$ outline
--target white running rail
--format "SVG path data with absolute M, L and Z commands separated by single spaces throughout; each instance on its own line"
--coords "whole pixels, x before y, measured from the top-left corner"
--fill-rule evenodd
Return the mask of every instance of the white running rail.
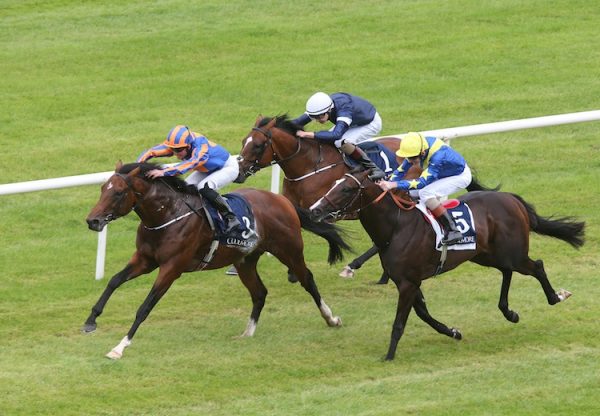
M 462 137 L 519 130 L 600 120 L 600 110 L 562 114 L 515 120 L 489 123 L 424 131 L 419 132 L 424 135 L 433 136 L 446 140 Z M 23 193 L 69 187 L 104 183 L 114 172 L 106 172 L 24 182 L 5 184 L 0 184 L 0 195 Z M 107 226 L 99 233 L 98 242 L 95 279 L 103 279 L 104 272 L 107 232 Z M 271 192 L 279 192 L 280 170 L 278 165 L 273 165 L 271 183 Z M 405 133 L 392 136 L 403 137 Z

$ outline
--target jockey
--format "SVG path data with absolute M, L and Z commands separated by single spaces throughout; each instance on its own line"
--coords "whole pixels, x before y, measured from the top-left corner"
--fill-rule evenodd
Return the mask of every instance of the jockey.
M 472 177 L 470 169 L 461 155 L 441 140 L 434 137 L 423 137 L 420 133 L 411 132 L 402 138 L 400 147 L 396 154 L 405 159 L 402 163 L 392 174 L 389 181 L 381 181 L 377 184 L 385 191 L 397 188 L 406 191 L 417 192 L 420 200 L 442 224 L 446 230 L 442 243 L 448 245 L 454 244 L 462 238 L 462 234 L 458 228 L 454 219 L 441 203 L 440 199 L 467 187 L 471 183 Z M 404 175 L 412 165 L 418 163 L 423 169 L 421 177 L 411 180 L 403 180 Z
M 374 106 L 363 98 L 345 93 L 340 92 L 329 95 L 323 92 L 317 92 L 309 98 L 306 104 L 306 112 L 292 122 L 302 127 L 314 120 L 322 124 L 329 121 L 335 125 L 332 129 L 315 132 L 298 131 L 297 136 L 301 138 L 311 138 L 334 144 L 337 148 L 356 161 L 366 169 L 373 169 L 369 177 L 374 180 L 382 179 L 385 175 L 356 144 L 376 136 L 381 131 L 382 121 Z
M 148 172 L 147 176 L 154 179 L 164 176 L 173 176 L 182 175 L 193 169 L 193 172 L 187 177 L 186 182 L 197 187 L 199 194 L 211 202 L 223 217 L 225 221 L 225 234 L 240 226 L 239 221 L 224 198 L 218 194 L 217 190 L 229 184 L 238 176 L 239 166 L 235 157 L 231 156 L 225 148 L 209 140 L 203 135 L 191 131 L 187 126 L 176 125 L 169 133 L 163 143 L 155 146 L 141 153 L 136 161 L 143 162 L 155 157 L 169 157 L 174 155 L 182 161 L 172 166 L 156 168 Z

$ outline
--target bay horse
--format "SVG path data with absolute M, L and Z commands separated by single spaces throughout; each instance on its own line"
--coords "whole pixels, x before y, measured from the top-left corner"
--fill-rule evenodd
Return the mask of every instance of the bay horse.
M 136 250 L 125 268 L 113 276 L 85 322 L 83 332 L 93 332 L 97 326 L 96 321 L 113 292 L 124 283 L 159 268 L 159 272 L 149 293 L 137 312 L 133 325 L 120 343 L 107 354 L 108 358 L 119 359 L 131 341 L 140 325 L 176 279 L 186 272 L 215 269 L 233 264 L 238 271 L 240 279 L 249 292 L 252 300 L 252 308 L 248 323 L 242 336 L 253 336 L 268 292 L 257 271 L 257 261 L 265 252 L 269 252 L 290 269 L 299 280 L 303 288 L 311 295 L 327 325 L 334 327 L 342 325 L 341 318 L 333 315 L 330 308 L 321 297 L 312 274 L 305 263 L 301 227 L 327 240 L 329 244 L 329 255 L 328 260 L 330 264 L 343 258 L 342 249 L 350 249 L 335 227 L 329 224 L 316 223 L 309 218 L 308 211 L 297 208 L 285 197 L 266 191 L 248 188 L 238 190 L 234 193 L 247 201 L 255 220 L 254 232 L 258 237 L 253 247 L 241 248 L 215 244 L 215 232 L 210 219 L 202 208 L 203 200 L 198 194 L 196 188 L 175 177 L 164 177 L 154 181 L 144 176 L 148 171 L 157 168 L 153 163 L 135 163 L 123 165 L 119 162 L 113 175 L 102 185 L 100 198 L 87 217 L 89 229 L 100 232 L 107 223 L 135 211 L 141 221 L 137 231 Z
M 312 139 L 304 139 L 296 137 L 296 132 L 302 128 L 296 125 L 285 114 L 274 117 L 258 117 L 250 133 L 243 139 L 242 148 L 238 157 L 240 174 L 234 182 L 242 183 L 261 169 L 276 163 L 280 166 L 284 174 L 282 193 L 297 206 L 307 208 L 328 191 L 335 181 L 351 170 L 344 162 L 342 155 L 335 146 Z M 384 137 L 375 141 L 395 153 L 399 147 L 401 139 L 394 137 Z M 352 262 L 359 267 L 367 260 L 378 252 L 375 246 Z M 357 219 L 354 214 L 343 219 Z
M 556 293 L 547 277 L 542 260 L 532 260 L 529 256 L 529 235 L 532 231 L 538 234 L 558 238 L 577 248 L 583 245 L 585 223 L 576 221 L 571 217 L 554 218 L 539 216 L 533 206 L 516 194 L 492 191 L 467 192 L 458 199 L 467 203 L 473 214 L 476 233 L 476 248 L 472 250 L 448 250 L 446 261 L 441 261 L 442 252 L 436 250 L 436 236 L 431 226 L 418 209 L 399 209 L 392 193 L 384 193 L 379 186 L 371 181 L 365 172 L 346 173 L 325 195 L 310 207 L 312 219 L 321 220 L 335 213 L 358 212 L 361 223 L 380 250 L 379 254 L 384 268 L 396 285 L 399 295 L 386 361 L 394 358 L 398 343 L 404 331 L 411 308 L 420 302 L 420 286 L 422 281 L 452 269 L 467 261 L 497 269 L 503 274 L 498 307 L 508 321 L 515 323 L 519 321 L 519 314 L 509 308 L 508 297 L 513 271 L 532 276 L 539 281 L 550 306 L 567 299 L 571 294 L 563 289 Z M 452 330 L 442 323 L 437 331 L 452 337 Z

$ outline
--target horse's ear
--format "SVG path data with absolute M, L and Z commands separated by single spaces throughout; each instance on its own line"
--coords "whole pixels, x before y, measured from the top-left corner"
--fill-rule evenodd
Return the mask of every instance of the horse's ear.
M 121 160 L 118 160 L 115 167 L 115 172 L 118 172 L 120 170 L 123 165 L 123 164 Z
M 260 122 L 263 118 L 262 114 L 259 114 L 255 122 L 255 127 L 257 127 L 258 126 Z
M 141 169 L 139 166 L 137 167 L 130 172 L 129 171 L 128 176 L 136 176 L 140 173 Z
M 268 130 L 272 128 L 276 123 L 277 119 L 276 117 L 273 117 L 265 127 L 265 130 Z

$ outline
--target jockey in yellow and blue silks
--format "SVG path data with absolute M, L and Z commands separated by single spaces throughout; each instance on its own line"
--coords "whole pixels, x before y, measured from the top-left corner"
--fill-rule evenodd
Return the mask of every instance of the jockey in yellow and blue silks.
M 199 193 L 213 204 L 225 219 L 226 227 L 226 233 L 239 226 L 239 221 L 225 200 L 218 194 L 217 190 L 233 182 L 239 173 L 239 165 L 236 158 L 231 155 L 225 148 L 209 140 L 203 135 L 191 131 L 187 126 L 177 125 L 169 132 L 164 142 L 141 153 L 138 157 L 137 162 L 144 162 L 155 157 L 169 157 L 175 155 L 181 162 L 172 166 L 158 167 L 148 172 L 147 176 L 154 179 L 164 176 L 173 176 L 182 175 L 188 172 L 193 171 L 186 179 L 187 183 L 194 185 L 198 188 Z
M 420 133 L 411 132 L 402 138 L 397 155 L 404 158 L 403 162 L 392 174 L 389 181 L 381 181 L 377 183 L 384 190 L 398 189 L 408 191 L 413 195 L 417 193 L 420 200 L 445 227 L 445 235 L 441 243 L 448 245 L 454 244 L 461 239 L 462 235 L 455 222 L 453 217 L 449 214 L 441 203 L 440 199 L 467 187 L 471 183 L 472 177 L 471 172 L 464 158 L 455 150 L 436 137 L 423 137 Z M 403 179 L 410 166 L 418 163 L 423 170 L 420 178 L 408 180 Z

